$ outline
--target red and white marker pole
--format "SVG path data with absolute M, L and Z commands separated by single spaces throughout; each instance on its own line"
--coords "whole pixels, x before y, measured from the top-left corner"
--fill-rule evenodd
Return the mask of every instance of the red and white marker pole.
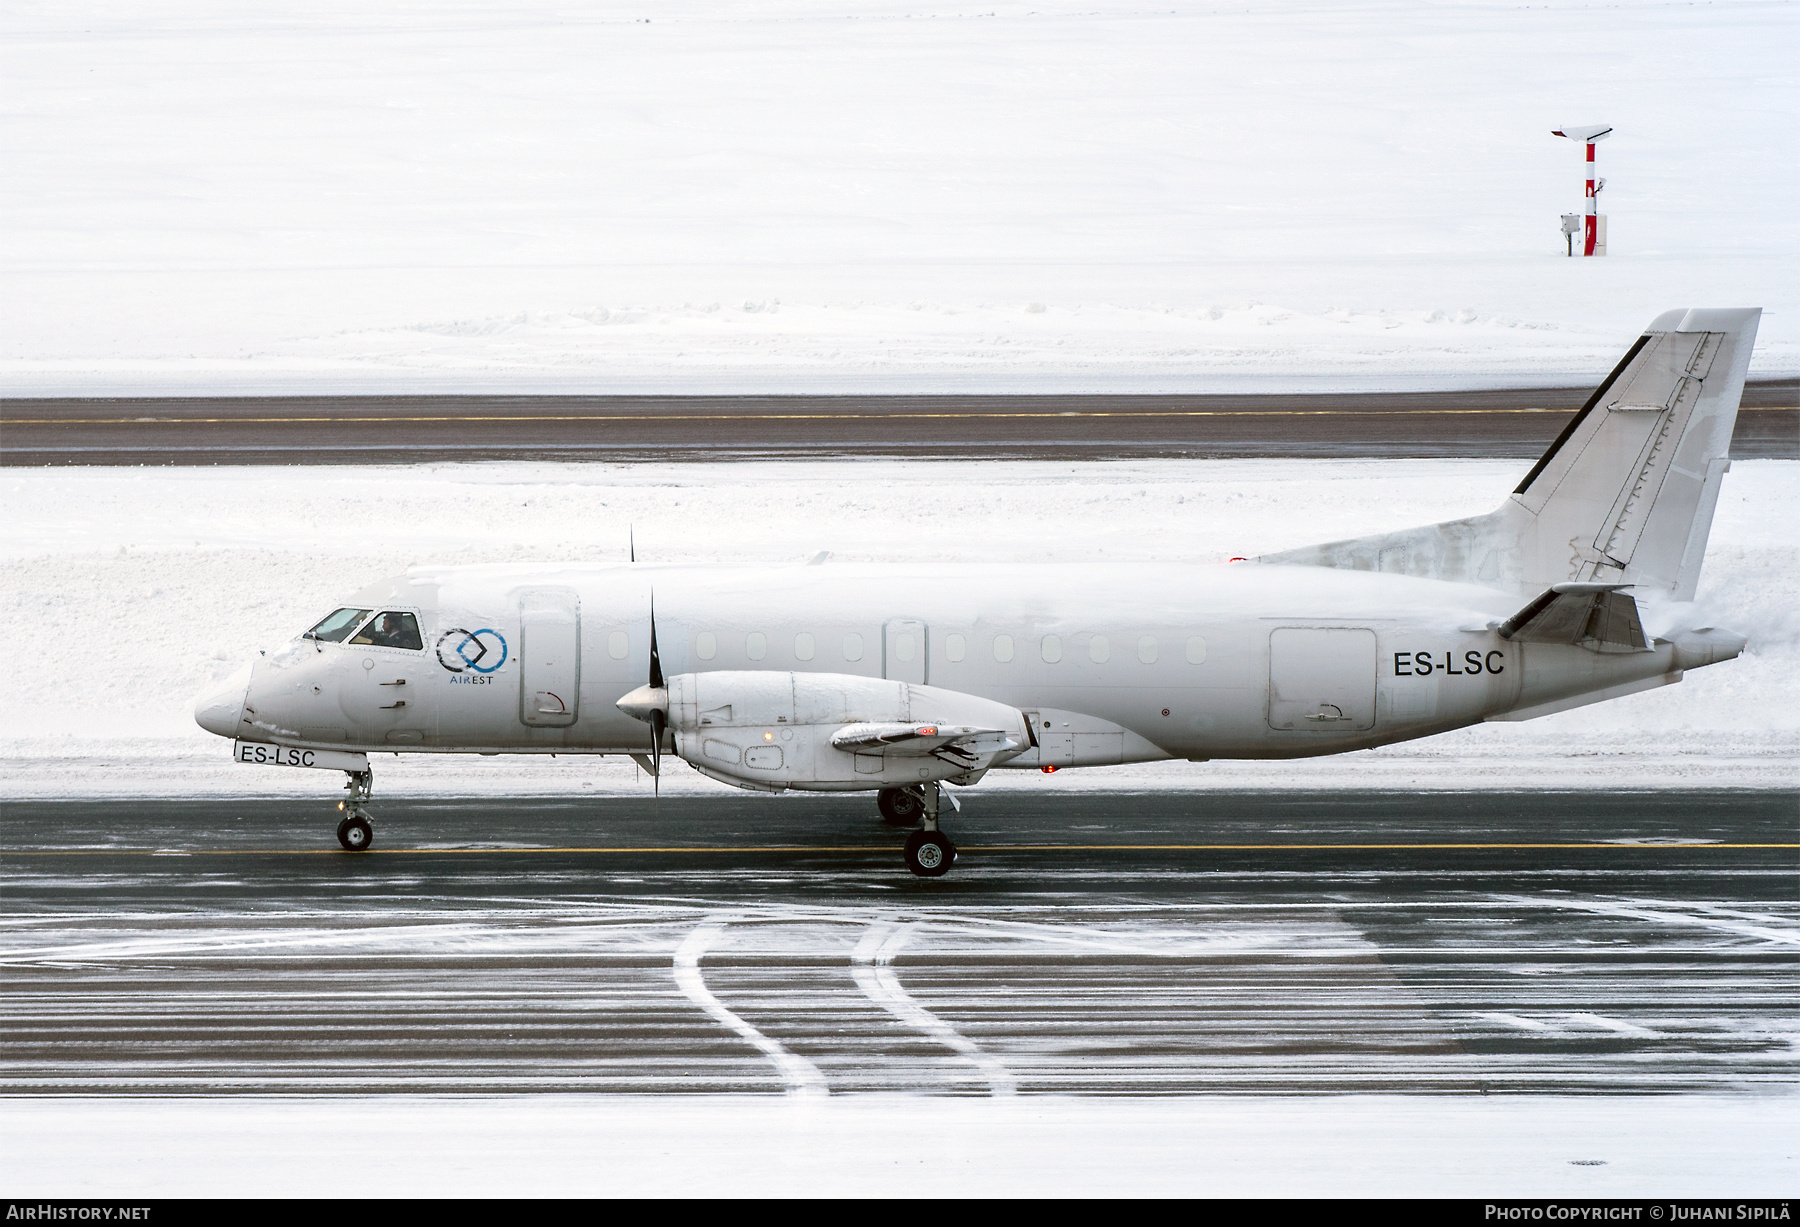
M 1583 256 L 1596 256 L 1599 243 L 1599 219 L 1597 209 L 1597 199 L 1600 183 L 1596 171 L 1596 144 L 1614 131 L 1610 125 L 1597 124 L 1577 126 L 1566 125 L 1552 133 L 1585 145 L 1585 175 L 1583 236 L 1584 240 Z
M 1595 252 L 1597 233 L 1596 152 L 1596 143 L 1590 140 L 1586 143 L 1585 174 L 1585 189 L 1584 256 L 1593 256 Z

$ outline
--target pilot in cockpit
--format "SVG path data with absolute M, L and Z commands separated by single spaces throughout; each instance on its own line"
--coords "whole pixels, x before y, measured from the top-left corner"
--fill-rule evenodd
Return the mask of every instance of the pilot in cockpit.
M 385 612 L 351 641 L 356 644 L 413 650 L 421 649 L 422 643 L 416 620 L 411 613 Z

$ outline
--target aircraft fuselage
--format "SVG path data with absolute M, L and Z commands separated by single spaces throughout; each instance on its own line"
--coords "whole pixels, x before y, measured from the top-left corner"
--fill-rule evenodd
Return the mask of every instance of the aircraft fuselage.
M 354 606 L 415 614 L 424 640 L 418 649 L 300 640 L 258 661 L 248 684 L 240 738 L 325 748 L 486 753 L 644 753 L 648 731 L 615 704 L 646 679 L 653 597 L 663 673 L 766 671 L 885 678 L 975 695 L 1032 715 L 1033 745 L 1005 767 L 1078 766 L 1172 758 L 1287 758 L 1336 753 L 1435 733 L 1572 694 L 1678 670 L 1672 644 L 1626 655 L 1599 656 L 1574 646 L 1505 641 L 1494 627 L 1518 606 L 1518 596 L 1486 588 L 1374 573 L 1241 563 L 1225 565 L 812 566 L 781 570 L 702 567 L 422 568 L 359 593 Z

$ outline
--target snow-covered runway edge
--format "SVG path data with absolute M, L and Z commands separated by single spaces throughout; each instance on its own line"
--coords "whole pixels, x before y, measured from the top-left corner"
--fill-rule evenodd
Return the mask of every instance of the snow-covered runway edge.
M 551 1096 L 534 1098 L 216 1099 L 12 1099 L 0 1111 L 0 1175 L 18 1197 L 778 1195 L 782 1196 L 1053 1195 L 1584 1197 L 1780 1197 L 1800 1174 L 1800 1097 L 1444 1097 L 1142 1098 L 664 1097 Z
M 326 795 L 341 786 L 337 772 L 255 770 L 232 764 L 226 744 L 192 724 L 191 698 L 255 652 L 292 636 L 366 583 L 417 562 L 624 561 L 628 531 L 647 563 L 753 562 L 775 566 L 838 561 L 1212 561 L 1478 513 L 1498 504 L 1528 466 L 1524 461 L 1266 460 L 1090 463 L 841 461 L 717 465 L 473 464 L 406 467 L 6 470 L 0 500 L 9 532 L 0 544 L 0 601 L 13 662 L 0 689 L 0 787 L 6 796 Z M 1800 784 L 1800 713 L 1790 689 L 1800 670 L 1800 541 L 1793 529 L 1800 463 L 1750 460 L 1733 468 L 1719 506 L 1695 615 L 1750 637 L 1742 659 L 1691 673 L 1682 684 L 1523 724 L 1486 725 L 1379 750 L 1298 762 L 1176 763 L 1042 774 L 996 772 L 982 788 L 1140 790 L 1268 787 L 1485 789 L 1699 787 L 1779 788 Z M 605 795 L 650 787 L 628 760 L 379 756 L 381 795 Z M 664 791 L 723 789 L 675 764 Z

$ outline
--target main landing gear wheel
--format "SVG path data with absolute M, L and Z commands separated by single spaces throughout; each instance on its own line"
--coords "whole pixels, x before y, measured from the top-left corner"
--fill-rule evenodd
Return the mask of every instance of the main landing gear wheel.
M 905 846 L 906 864 L 913 874 L 923 877 L 937 877 L 947 873 L 956 860 L 956 847 L 946 834 L 936 830 L 918 830 L 910 836 Z
M 925 813 L 925 802 L 916 788 L 891 788 L 881 790 L 877 797 L 878 808 L 884 821 L 893 825 L 915 826 Z
M 337 828 L 337 837 L 344 850 L 355 852 L 364 851 L 371 846 L 373 838 L 373 829 L 369 821 L 361 815 L 350 815 L 341 820 Z

